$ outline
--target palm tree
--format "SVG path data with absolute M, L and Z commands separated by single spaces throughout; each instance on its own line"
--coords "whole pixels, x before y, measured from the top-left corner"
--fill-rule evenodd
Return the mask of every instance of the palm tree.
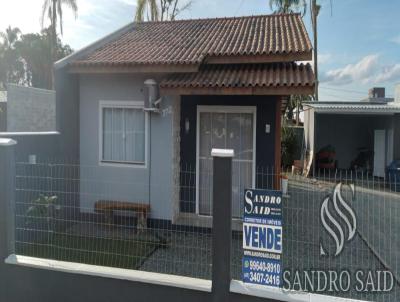
M 50 20 L 51 40 L 51 59 L 53 63 L 55 61 L 56 53 L 55 49 L 57 44 L 57 26 L 59 22 L 61 36 L 63 33 L 63 4 L 70 8 L 73 12 L 76 19 L 78 9 L 77 4 L 77 0 L 44 0 L 42 11 L 41 19 L 42 29 L 44 28 L 44 22 L 46 17 Z M 52 83 L 54 80 L 52 76 Z
M 301 12 L 302 16 L 304 16 L 306 12 L 307 5 L 306 0 L 271 0 L 269 1 L 271 10 L 273 10 L 275 14 L 276 13 L 290 13 Z
M 15 46 L 18 41 L 19 41 L 21 33 L 18 28 L 12 28 L 9 26 L 5 32 L 0 32 L 1 43 L 0 44 L 0 88 L 4 89 L 6 84 L 9 83 L 24 84 L 25 79 L 24 72 L 24 67 L 23 63 L 20 59 Z
M 183 2 L 178 0 L 137 0 L 137 7 L 135 15 L 135 21 L 140 22 L 147 20 L 150 21 L 158 21 L 175 20 L 178 15 L 182 12 L 190 8 L 192 4 L 192 0 L 187 0 Z
M 17 28 L 11 28 L 11 26 L 9 26 L 6 30 L 5 32 L 0 32 L 0 37 L 1 37 L 3 41 L 2 45 L 4 48 L 5 49 L 10 49 L 14 48 L 15 43 L 18 39 L 21 33 L 20 29 L 16 27 Z
M 135 21 L 140 22 L 145 20 L 145 15 L 147 11 L 147 19 L 151 21 L 158 21 L 159 19 L 159 8 L 157 4 L 156 0 L 138 0 L 137 3 L 137 7 L 135 15 Z

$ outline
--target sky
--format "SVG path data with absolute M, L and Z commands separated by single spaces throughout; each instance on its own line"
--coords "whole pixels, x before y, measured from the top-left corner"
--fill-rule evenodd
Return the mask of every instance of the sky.
M 369 88 L 378 86 L 386 87 L 386 93 L 387 97 L 393 97 L 395 84 L 400 82 L 400 0 L 382 0 L 378 1 L 366 0 L 317 0 L 322 7 L 318 21 L 318 37 L 320 92 L 320 101 L 357 101 L 366 97 Z M 64 12 L 64 33 L 61 41 L 70 45 L 74 50 L 78 50 L 125 25 L 133 20 L 136 0 L 77 0 L 79 9 L 77 18 L 65 7 Z M 183 19 L 192 18 L 220 17 L 271 14 L 268 0 L 195 0 L 190 9 L 182 13 L 179 17 Z M 19 27 L 23 33 L 38 32 L 41 28 L 40 18 L 43 0 L 1 0 L 0 21 L 0 32 L 8 26 Z M 312 37 L 309 12 L 303 17 L 308 31 Z

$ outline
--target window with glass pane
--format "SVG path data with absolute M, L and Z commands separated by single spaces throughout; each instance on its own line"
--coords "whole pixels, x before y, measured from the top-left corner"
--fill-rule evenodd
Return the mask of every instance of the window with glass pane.
M 145 164 L 145 114 L 141 108 L 116 108 L 102 108 L 103 122 L 103 146 L 102 161 L 121 162 Z

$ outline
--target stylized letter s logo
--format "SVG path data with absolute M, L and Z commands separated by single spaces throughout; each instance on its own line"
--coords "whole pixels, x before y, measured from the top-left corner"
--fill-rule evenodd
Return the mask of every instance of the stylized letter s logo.
M 245 211 L 247 214 L 251 214 L 253 210 L 252 192 L 253 191 L 248 190 L 249 191 L 245 191 Z
M 341 193 L 342 184 L 338 183 L 335 187 L 333 194 L 333 198 L 330 196 L 326 197 L 323 202 L 321 206 L 320 215 L 322 224 L 325 229 L 335 242 L 336 248 L 335 256 L 338 256 L 341 252 L 343 250 L 345 241 L 350 241 L 354 237 L 356 230 L 356 217 L 354 211 L 344 199 Z M 347 238 L 345 238 L 345 232 L 337 219 L 330 213 L 329 208 L 329 202 L 333 199 L 333 207 L 337 215 L 342 219 L 348 230 Z M 355 193 L 354 185 L 349 185 L 352 195 L 353 200 Z M 320 247 L 320 251 L 321 255 L 327 255 L 321 243 Z M 339 203 L 342 208 L 340 210 Z M 327 223 L 330 222 L 330 225 Z

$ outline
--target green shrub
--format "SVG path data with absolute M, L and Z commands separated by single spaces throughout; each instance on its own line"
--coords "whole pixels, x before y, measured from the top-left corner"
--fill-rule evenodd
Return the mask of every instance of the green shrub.
M 282 165 L 285 168 L 290 167 L 293 163 L 295 155 L 297 148 L 297 139 L 295 131 L 292 127 L 288 127 L 287 125 L 282 126 L 281 145 L 281 151 L 282 159 L 281 157 Z
M 32 205 L 27 209 L 26 214 L 27 221 L 26 222 L 27 224 L 31 224 L 37 219 L 43 218 L 47 220 L 48 223 L 54 213 L 54 210 L 58 210 L 58 208 L 56 204 L 57 198 L 57 196 L 46 196 L 42 194 L 40 194 L 39 198 L 35 199 L 37 200 L 32 201 Z

